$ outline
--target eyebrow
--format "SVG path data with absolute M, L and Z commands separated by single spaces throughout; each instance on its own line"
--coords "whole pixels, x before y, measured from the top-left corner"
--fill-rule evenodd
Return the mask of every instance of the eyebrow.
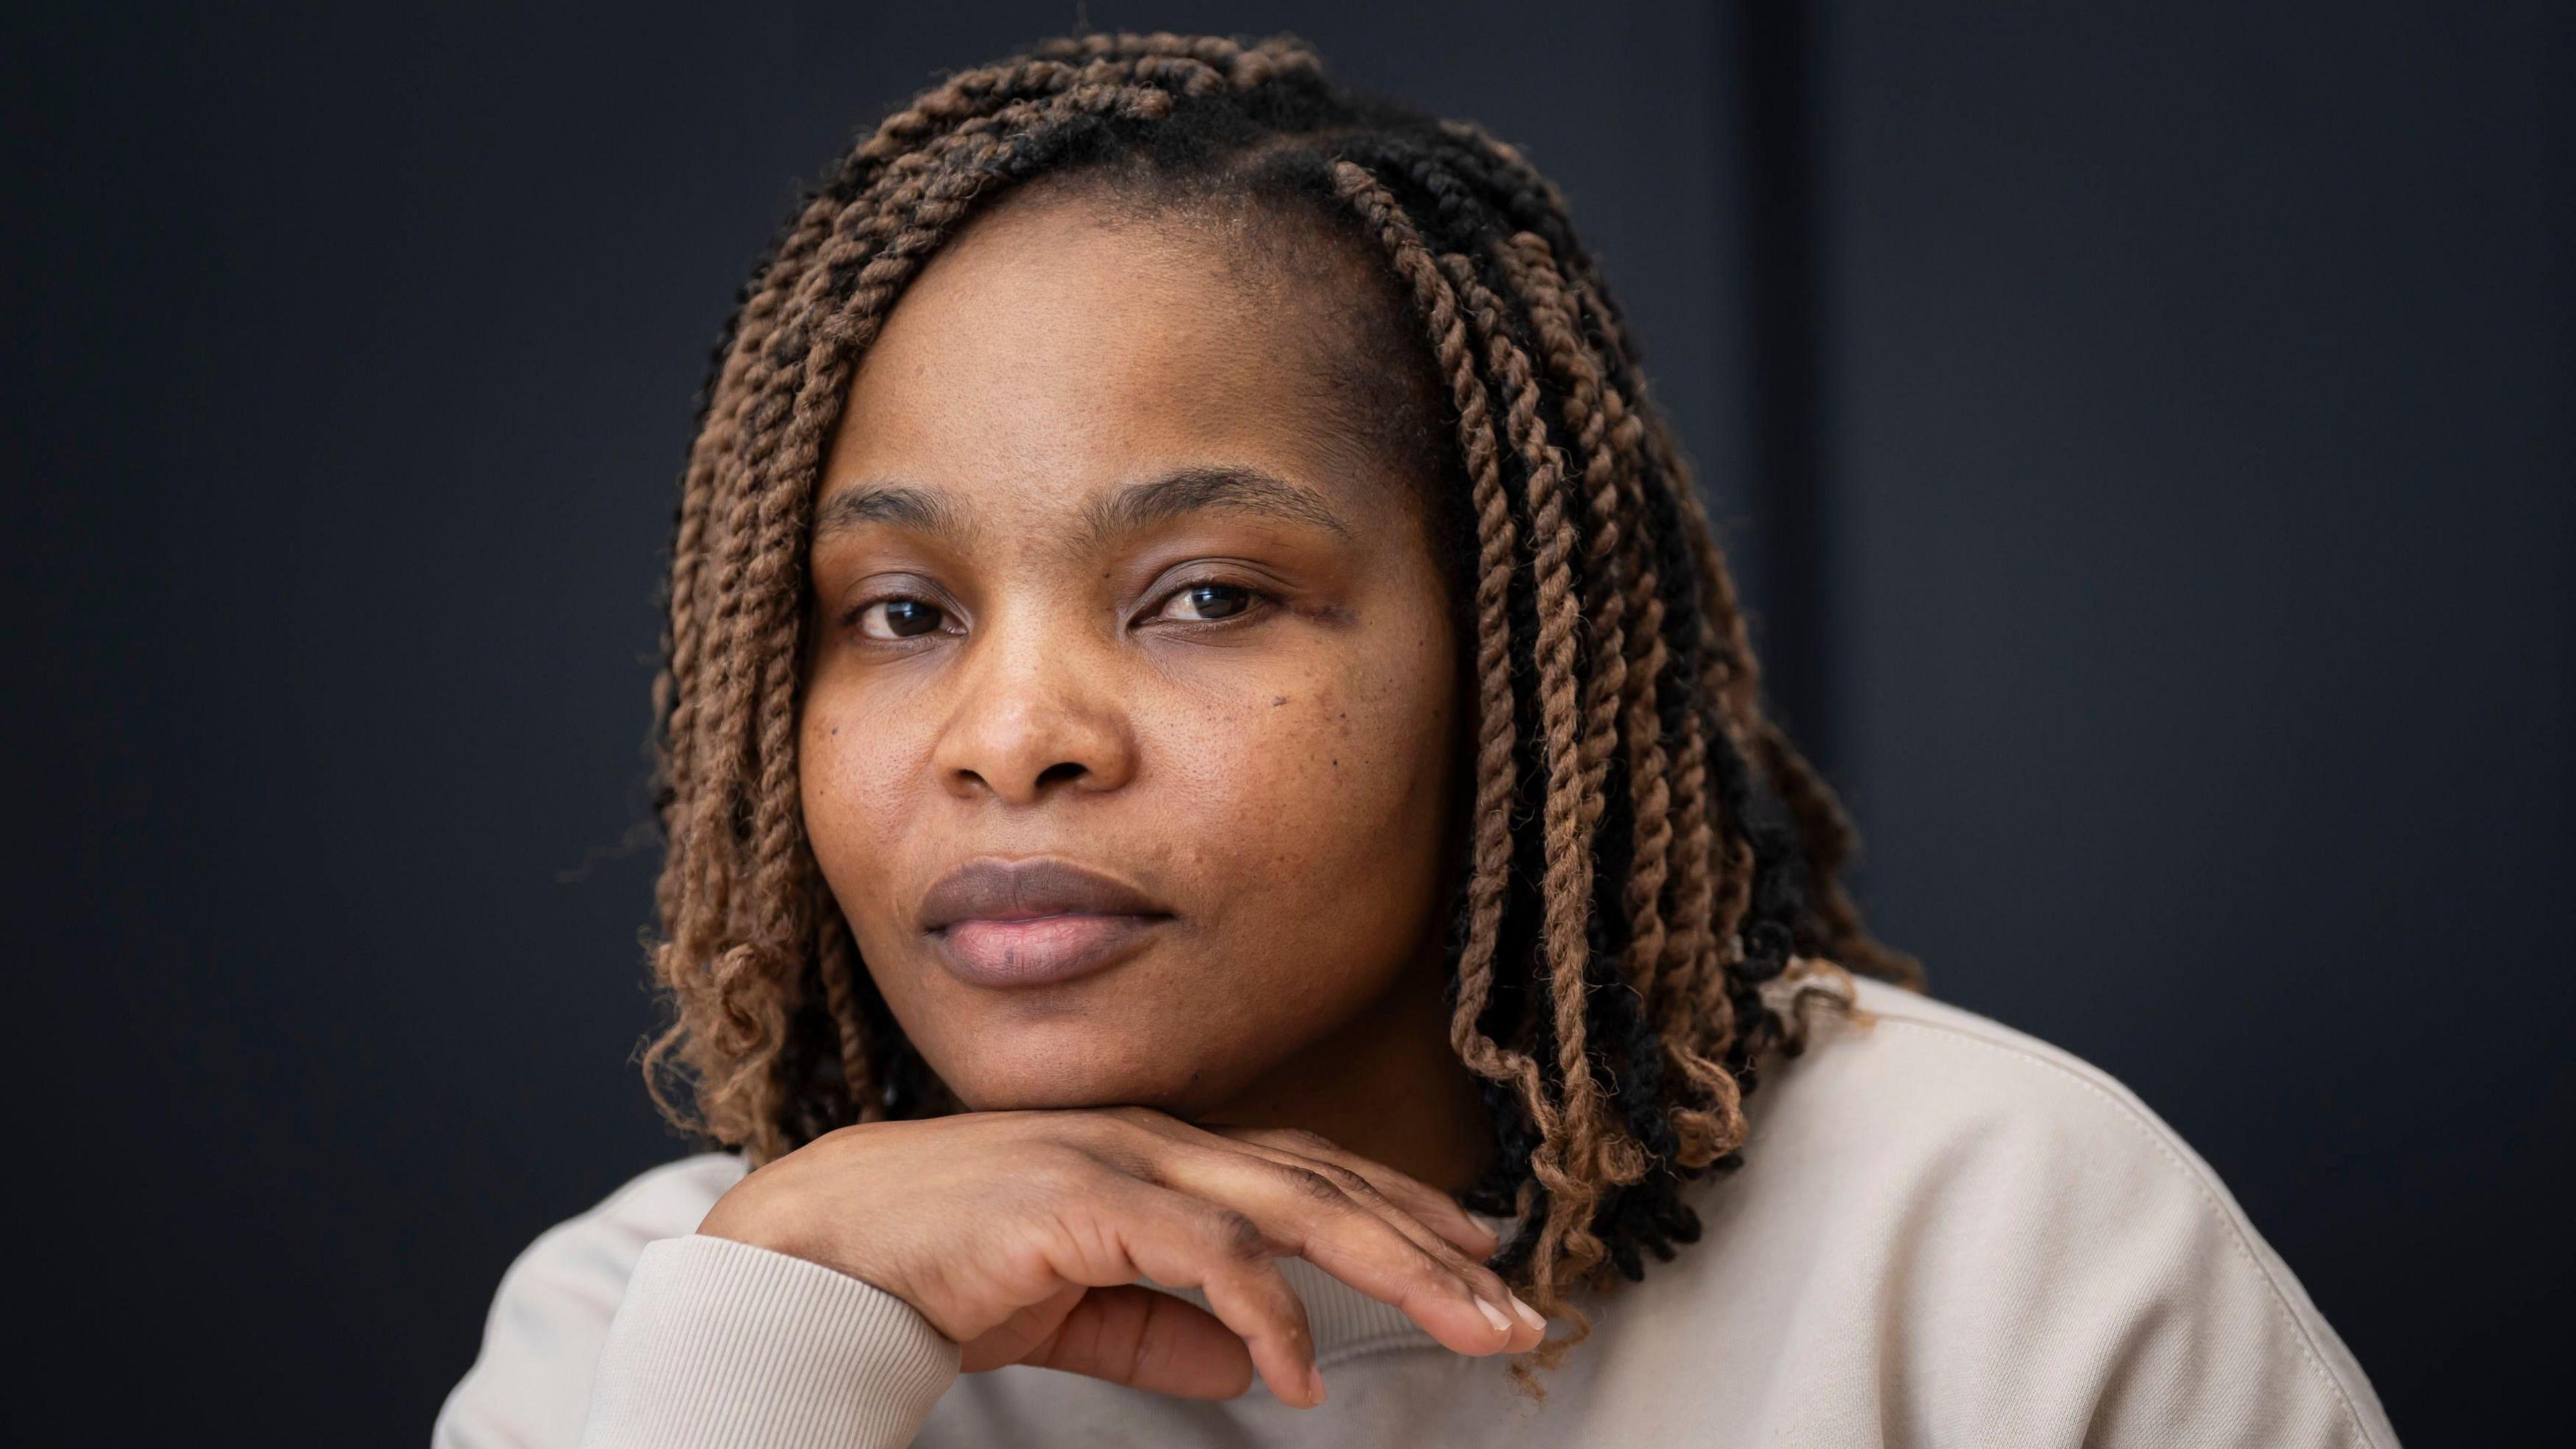
M 1130 484 L 1083 509 L 1082 530 L 1094 547 L 1119 536 L 1205 509 L 1220 509 L 1273 516 L 1353 538 L 1353 531 L 1316 491 L 1251 466 L 1197 464 Z M 962 545 L 971 542 L 978 530 L 949 493 L 937 488 L 890 482 L 864 484 L 834 493 L 819 504 L 813 528 L 816 540 L 875 521 L 942 536 Z

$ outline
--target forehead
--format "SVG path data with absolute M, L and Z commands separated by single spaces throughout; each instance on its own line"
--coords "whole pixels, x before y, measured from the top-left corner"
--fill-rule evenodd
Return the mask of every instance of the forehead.
M 1074 193 L 1039 193 L 1009 198 L 937 253 L 897 303 L 856 373 L 825 476 L 825 492 L 860 479 L 896 478 L 938 486 L 978 513 L 1030 514 L 1079 507 L 1137 475 L 1214 463 L 1260 469 L 1325 492 L 1349 515 L 1395 506 L 1401 491 L 1390 461 L 1353 453 L 1335 424 L 1334 372 L 1354 363 L 1324 275 L 1310 273 L 1246 236 L 1246 221 L 1187 215 L 1137 216 Z

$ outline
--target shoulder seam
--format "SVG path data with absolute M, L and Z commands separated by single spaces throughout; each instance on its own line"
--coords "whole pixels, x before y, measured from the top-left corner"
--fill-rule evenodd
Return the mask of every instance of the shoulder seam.
M 2165 1160 L 2180 1173 L 2227 1230 L 2229 1241 L 2266 1287 L 2275 1309 L 2295 1332 L 2305 1361 L 2332 1393 L 2362 1444 L 2375 1447 L 2379 1444 L 2342 1383 L 2323 1359 L 2306 1324 L 2302 1321 L 2276 1279 L 2245 1239 L 2245 1228 L 2211 1189 L 2205 1173 L 2176 1153 L 2162 1131 L 2133 1105 L 2086 1075 L 2044 1055 L 1954 1025 L 1890 1013 L 1878 1013 L 1881 1022 L 1945 1036 L 2024 1062 L 2044 1067 L 2111 1105 L 2132 1128 L 2142 1134 Z

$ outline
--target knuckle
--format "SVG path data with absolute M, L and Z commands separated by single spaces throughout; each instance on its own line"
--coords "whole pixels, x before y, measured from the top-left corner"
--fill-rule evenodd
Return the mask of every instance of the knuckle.
M 1146 1166 L 1165 1149 L 1166 1139 L 1146 1128 L 1139 1120 L 1116 1111 L 1085 1113 L 1068 1140 L 1084 1152 L 1119 1171 L 1145 1176 Z
M 1124 1109 L 1102 1109 L 1069 1114 L 1066 1120 L 1072 1139 L 1088 1143 L 1096 1143 L 1123 1140 L 1132 1136 L 1136 1126 L 1133 1118 L 1124 1114 Z
M 1302 1198 L 1321 1203 L 1338 1202 L 1344 1198 L 1344 1191 L 1335 1181 L 1323 1173 L 1301 1166 L 1283 1164 L 1279 1169 L 1279 1176 L 1289 1188 Z
M 1423 1284 L 1446 1291 L 1465 1291 L 1468 1286 L 1464 1277 L 1456 1268 L 1430 1250 L 1417 1251 L 1411 1262 L 1412 1275 Z
M 1311 1169 L 1331 1180 L 1341 1191 L 1370 1202 L 1382 1201 L 1382 1197 L 1377 1188 L 1363 1175 L 1339 1164 L 1323 1163 Z
M 1219 1250 L 1235 1261 L 1249 1263 L 1264 1260 L 1268 1255 L 1268 1238 L 1258 1223 L 1240 1211 L 1227 1208 L 1217 1210 L 1210 1223 L 1212 1236 Z
M 1169 1120 L 1165 1114 L 1150 1108 L 1131 1104 L 1104 1109 L 1098 1115 L 1124 1129 L 1147 1132 L 1159 1135 Z
M 1264 1313 L 1265 1322 L 1272 1328 L 1281 1344 L 1292 1358 L 1301 1361 L 1311 1361 L 1315 1355 L 1316 1349 L 1311 1327 L 1296 1314 L 1280 1309 Z
M 1096 1181 L 1103 1165 L 1093 1154 L 1073 1145 L 1050 1144 L 1019 1169 L 1036 1185 L 1058 1192 L 1072 1192 L 1083 1188 Z
M 1118 1138 L 1118 1134 L 1109 1123 L 1091 1114 L 1063 1114 L 1032 1133 L 1031 1140 L 1047 1150 L 1086 1156 Z
M 1281 1131 L 1281 1144 L 1292 1150 L 1310 1153 L 1336 1153 L 1340 1151 L 1339 1146 L 1319 1133 L 1304 1128 L 1288 1128 Z
M 1092 1149 L 1090 1154 L 1099 1165 L 1116 1174 L 1154 1186 L 1166 1186 L 1168 1181 L 1151 1155 L 1123 1145 L 1104 1144 Z

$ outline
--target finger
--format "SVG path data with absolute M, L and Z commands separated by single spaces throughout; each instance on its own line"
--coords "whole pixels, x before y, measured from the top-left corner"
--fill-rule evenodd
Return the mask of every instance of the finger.
M 1253 1380 L 1253 1363 L 1245 1341 L 1214 1315 L 1177 1296 L 1137 1284 L 1089 1289 L 1050 1335 L 1013 1361 L 1090 1376 L 1152 1392 L 1198 1399 L 1227 1399 L 1243 1394 Z
M 1201 1289 L 1215 1317 L 1243 1341 L 1255 1366 L 1276 1397 L 1294 1406 L 1311 1407 L 1323 1399 L 1312 1334 L 1303 1303 L 1278 1270 L 1270 1240 L 1262 1228 L 1244 1213 L 1180 1192 L 1139 1182 L 1123 1198 L 1121 1213 L 1109 1224 L 1119 1237 L 1120 1250 L 1141 1274 L 1165 1286 Z
M 1333 1164 L 1366 1179 L 1381 1195 L 1426 1224 L 1480 1262 L 1501 1246 L 1497 1235 L 1470 1216 L 1454 1197 L 1397 1169 L 1346 1150 L 1321 1135 L 1299 1129 L 1206 1124 L 1202 1130 L 1234 1140 Z
M 1547 1320 L 1523 1300 L 1485 1263 L 1499 1244 L 1498 1237 L 1468 1216 L 1452 1197 L 1398 1170 L 1346 1150 L 1318 1135 L 1304 1130 L 1191 1125 L 1147 1108 L 1115 1116 L 1178 1140 L 1227 1146 L 1321 1173 L 1467 1281 L 1478 1295 L 1505 1310 L 1514 1322 L 1508 1347 L 1514 1352 L 1535 1346 L 1547 1333 Z M 1450 1234 L 1438 1230 L 1441 1223 L 1453 1225 Z
M 1214 1128 L 1210 1132 L 1279 1160 L 1301 1164 L 1332 1178 L 1352 1197 L 1373 1209 L 1472 1284 L 1480 1296 L 1507 1309 L 1518 1325 L 1511 1347 L 1515 1352 L 1535 1345 L 1547 1332 L 1547 1320 L 1514 1292 L 1485 1262 L 1499 1245 L 1498 1237 L 1470 1219 L 1452 1198 L 1398 1170 L 1342 1149 L 1316 1134 L 1293 1129 Z M 1434 1220 L 1447 1218 L 1467 1224 L 1480 1235 L 1476 1241 L 1463 1243 L 1455 1236 L 1438 1233 Z M 1276 1144 L 1293 1144 L 1326 1155 L 1308 1156 Z
M 1365 1181 L 1378 1199 L 1393 1204 L 1480 1263 L 1500 1246 L 1498 1236 L 1472 1217 L 1451 1196 L 1383 1164 L 1342 1149 L 1320 1135 L 1302 1130 L 1190 1123 L 1150 1109 L 1120 1110 L 1110 1115 L 1171 1138 L 1204 1142 L 1219 1138 L 1241 1149 L 1311 1165 L 1329 1164 L 1329 1174 L 1357 1176 Z
M 1509 1346 L 1515 1352 L 1534 1346 L 1546 1333 L 1546 1319 L 1523 1300 L 1486 1263 L 1489 1251 L 1463 1251 L 1455 1241 L 1441 1236 L 1417 1216 L 1384 1196 L 1376 1185 L 1361 1174 L 1333 1163 L 1282 1153 L 1281 1159 L 1326 1175 L 1362 1206 L 1370 1209 L 1467 1282 L 1480 1297 L 1507 1311 L 1519 1326 Z
M 1043 1300 L 1024 1305 L 1007 1316 L 1003 1321 L 962 1343 L 961 1372 L 976 1373 L 1023 1361 L 1056 1332 L 1065 1319 L 1093 1289 L 1080 1282 L 1069 1282 Z
M 1104 1131 L 1092 1147 L 1139 1176 L 1168 1175 L 1170 1165 L 1163 1156 L 1170 1146 L 1208 1150 L 1222 1155 L 1241 1154 L 1326 1177 L 1361 1208 L 1375 1213 L 1402 1236 L 1467 1283 L 1471 1294 L 1496 1307 L 1505 1317 L 1503 1349 L 1516 1352 L 1534 1347 L 1546 1337 L 1547 1320 L 1522 1300 L 1484 1263 L 1496 1241 L 1447 1195 L 1402 1172 L 1343 1149 L 1316 1134 L 1303 1130 L 1194 1125 L 1151 1108 L 1122 1107 L 1095 1114 Z M 1465 1248 L 1381 1191 L 1381 1184 L 1481 1236 Z M 1148 1145 L 1136 1146 L 1136 1128 L 1142 1128 Z M 1461 1347 L 1461 1352 L 1480 1353 L 1496 1349 Z M 1290 1148 L 1305 1148 L 1323 1155 L 1305 1156 Z
M 1176 1143 L 1154 1169 L 1168 1186 L 1226 1205 L 1251 1219 L 1283 1251 L 1303 1256 L 1324 1271 L 1375 1298 L 1398 1307 L 1442 1344 L 1462 1353 L 1484 1355 L 1535 1344 L 1537 1333 L 1511 1314 L 1508 1291 L 1493 1276 L 1432 1235 L 1429 1247 L 1401 1231 L 1389 1218 L 1353 1199 L 1331 1178 L 1309 1166 L 1280 1162 L 1228 1148 Z M 1493 1281 L 1490 1293 L 1471 1279 L 1471 1272 Z
M 1392 1200 L 1369 1178 L 1337 1163 L 1250 1143 L 1239 1143 L 1238 1148 L 1277 1163 L 1303 1168 L 1327 1176 L 1358 1204 L 1378 1213 L 1399 1231 L 1471 1281 L 1489 1300 L 1507 1304 L 1513 1297 L 1499 1277 L 1484 1267 L 1490 1237 L 1483 1243 L 1464 1244 L 1442 1234 L 1416 1214 Z

